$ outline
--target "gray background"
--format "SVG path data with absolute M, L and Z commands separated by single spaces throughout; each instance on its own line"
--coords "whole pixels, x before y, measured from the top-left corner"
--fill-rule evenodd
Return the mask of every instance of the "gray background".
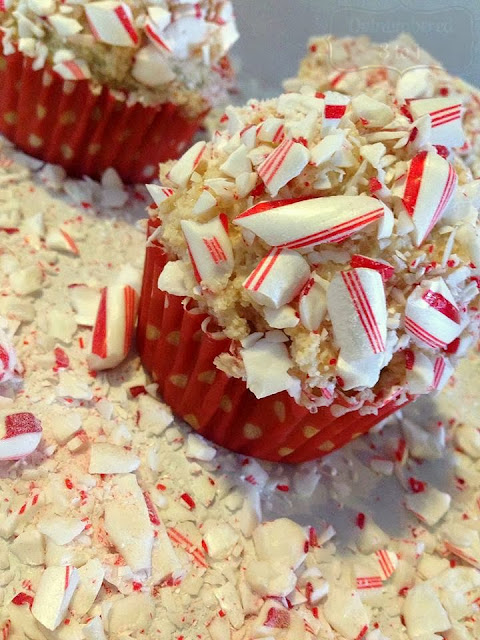
M 474 0 L 365 0 L 244 0 L 233 0 L 241 37 L 233 51 L 237 63 L 241 65 L 241 85 L 244 98 L 252 97 L 256 94 L 273 95 L 279 92 L 282 80 L 295 74 L 300 60 L 306 50 L 307 39 L 312 35 L 332 33 L 339 36 L 368 34 L 374 40 L 382 42 L 390 40 L 402 31 L 409 31 L 423 48 L 427 49 L 445 65 L 450 72 L 478 86 L 480 77 L 480 0 Z

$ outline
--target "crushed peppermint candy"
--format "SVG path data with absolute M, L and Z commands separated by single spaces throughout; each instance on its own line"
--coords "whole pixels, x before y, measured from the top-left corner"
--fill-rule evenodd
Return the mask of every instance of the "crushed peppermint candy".
M 76 322 L 70 343 L 51 335 L 47 316 L 54 309 L 59 317 L 91 316 L 103 288 L 115 285 L 126 262 L 140 270 L 145 236 L 134 228 L 134 197 L 117 213 L 94 204 L 99 214 L 89 212 L 69 194 L 83 190 L 83 181 L 55 182 L 57 189 L 40 187 L 57 174 L 43 169 L 38 177 L 16 163 L 0 170 L 0 176 L 13 176 L 0 187 L 0 214 L 14 202 L 21 204 L 21 217 L 43 211 L 46 228 L 67 228 L 80 253 L 36 245 L 31 252 L 22 251 L 23 233 L 9 234 L 2 245 L 0 314 L 7 319 L 9 345 L 16 355 L 16 374 L 24 376 L 1 397 L 2 418 L 22 414 L 8 423 L 24 425 L 28 436 L 42 437 L 33 451 L 19 460 L 0 460 L 2 499 L 0 507 L 0 638 L 84 639 L 233 640 L 275 638 L 282 640 L 432 640 L 438 638 L 473 640 L 479 637 L 480 541 L 476 525 L 480 500 L 477 464 L 480 454 L 476 405 L 478 357 L 476 351 L 462 360 L 455 378 L 434 398 L 403 411 L 365 437 L 321 460 L 296 466 L 264 463 L 210 445 L 173 417 L 168 407 L 156 397 L 156 385 L 147 379 L 135 353 L 114 368 L 92 373 L 87 363 L 94 322 Z M 437 273 L 424 279 L 442 278 L 454 299 L 442 288 L 420 285 L 423 303 L 453 323 L 470 293 L 459 286 L 463 281 Z M 302 314 L 316 332 L 326 315 L 328 280 L 315 273 L 297 294 L 299 300 L 313 290 L 324 312 L 316 314 L 305 300 Z M 45 278 L 39 294 L 17 294 L 9 288 L 10 273 L 40 263 Z M 340 264 L 337 273 L 349 272 L 350 255 L 340 262 L 341 254 L 317 248 L 309 264 Z M 413 371 L 420 354 L 436 365 L 431 351 L 403 347 L 401 358 Z M 69 293 L 80 286 L 90 288 L 97 297 L 73 298 Z M 388 309 L 386 347 L 396 317 Z M 351 268 L 370 270 L 382 281 L 381 270 L 359 263 Z M 401 269 L 402 256 L 396 255 L 388 264 Z

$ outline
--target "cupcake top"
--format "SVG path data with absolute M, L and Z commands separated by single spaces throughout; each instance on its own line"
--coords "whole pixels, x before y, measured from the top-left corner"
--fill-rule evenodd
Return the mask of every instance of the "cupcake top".
M 184 106 L 195 116 L 221 97 L 231 81 L 231 68 L 224 56 L 238 36 L 230 0 L 203 0 L 194 3 L 181 0 L 154 0 L 150 3 L 139 0 L 1 0 L 0 5 L 0 28 L 4 54 L 9 55 L 17 49 L 34 60 L 34 69 L 40 69 L 48 62 L 64 79 L 75 81 L 87 80 L 133 94 L 129 97 L 152 105 L 169 101 Z
M 285 390 L 299 403 L 310 408 L 332 405 L 332 411 L 359 409 L 371 411 L 390 394 L 423 394 L 444 386 L 456 361 L 474 340 L 478 324 L 476 301 L 480 251 L 477 222 L 480 188 L 458 154 L 432 140 L 432 129 L 417 128 L 403 105 L 383 103 L 364 94 L 351 98 L 336 92 L 318 93 L 307 87 L 300 93 L 285 94 L 268 102 L 251 101 L 243 108 L 228 107 L 210 143 L 199 142 L 177 161 L 160 166 L 161 186 L 149 186 L 157 206 L 150 213 L 162 222 L 153 235 L 165 247 L 169 260 L 158 281 L 159 289 L 192 299 L 197 306 L 209 313 L 232 343 L 230 351 L 216 358 L 216 366 L 230 375 L 245 378 L 248 388 L 259 398 Z M 451 136 L 458 135 L 457 122 L 450 122 Z
M 330 35 L 313 37 L 309 40 L 307 54 L 300 64 L 297 77 L 286 80 L 284 84 L 286 91 L 296 91 L 306 84 L 318 91 L 333 90 L 350 95 L 365 93 L 382 101 L 402 103 L 429 98 L 451 97 L 451 103 L 443 102 L 452 110 L 450 114 L 446 112 L 433 113 L 431 126 L 437 130 L 435 138 L 441 140 L 442 116 L 455 115 L 456 104 L 461 103 L 465 138 L 461 147 L 458 140 L 449 140 L 453 145 L 457 145 L 456 151 L 471 169 L 475 178 L 480 177 L 480 92 L 460 78 L 449 74 L 437 60 L 424 50 L 408 34 L 402 34 L 393 40 L 385 43 L 371 42 L 367 36 L 339 38 Z M 417 110 L 414 102 L 412 115 L 415 119 L 424 114 Z

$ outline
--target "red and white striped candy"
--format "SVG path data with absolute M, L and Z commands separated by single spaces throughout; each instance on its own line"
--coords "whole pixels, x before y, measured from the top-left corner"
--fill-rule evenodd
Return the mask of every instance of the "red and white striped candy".
M 250 298 L 259 304 L 272 308 L 277 309 L 290 302 L 300 291 L 310 277 L 310 268 L 307 262 L 299 253 L 286 249 L 274 248 L 264 257 L 243 284 Z
M 358 268 L 347 271 L 342 271 L 334 277 L 327 291 L 327 304 L 336 342 L 340 348 L 341 355 L 346 360 L 357 360 L 384 353 L 386 347 L 387 315 L 385 293 L 382 278 L 378 272 L 368 268 Z
M 89 79 L 92 77 L 87 63 L 82 60 L 65 60 L 65 61 L 58 63 L 53 66 L 53 70 L 65 80 L 77 80 L 77 81 Z
M 279 190 L 291 180 L 299 175 L 308 163 L 310 156 L 309 152 L 304 145 L 290 140 L 284 140 L 275 150 L 271 152 L 258 168 L 258 174 L 263 181 L 268 192 L 273 196 L 277 194 Z
M 406 376 L 409 392 L 415 395 L 425 394 L 435 390 L 441 390 L 448 381 L 453 372 L 453 368 L 448 358 L 439 355 L 434 359 L 430 358 L 421 352 L 410 350 L 407 362 Z
M 151 184 L 145 184 L 146 187 L 150 195 L 154 201 L 156 205 L 159 205 L 174 194 L 175 190 L 171 188 L 163 187 L 161 185 Z
M 350 266 L 353 268 L 368 268 L 379 272 L 382 277 L 382 280 L 385 282 L 393 276 L 394 272 L 394 267 L 384 260 L 378 259 L 373 259 L 369 257 L 358 254 L 354 254 L 350 262 Z
M 161 50 L 171 53 L 172 49 L 169 43 L 165 40 L 164 33 L 165 28 L 170 24 L 171 18 L 170 12 L 161 7 L 154 6 L 148 8 L 148 17 L 145 26 L 145 31 L 150 40 Z
M 347 107 L 350 102 L 350 98 L 342 93 L 327 91 L 324 99 L 325 101 L 323 117 L 324 117 L 323 124 L 323 129 L 331 129 L 337 127 L 342 117 L 345 115 Z
M 393 552 L 386 550 L 382 549 L 375 552 L 375 556 L 378 562 L 380 573 L 382 580 L 388 580 L 393 574 L 398 566 L 398 560 L 397 555 Z
M 257 140 L 265 142 L 272 142 L 278 144 L 282 142 L 285 136 L 285 128 L 283 119 L 275 118 L 271 117 L 266 119 L 257 127 L 256 132 Z
M 200 161 L 206 149 L 206 143 L 203 141 L 199 141 L 188 150 L 174 165 L 168 174 L 168 178 L 178 186 L 185 187 L 196 167 Z
M 283 247 L 293 249 L 307 248 L 324 243 L 339 243 L 356 233 L 368 225 L 382 218 L 384 214 L 384 206 L 379 200 L 363 195 L 357 196 L 334 196 L 318 198 L 282 200 L 258 203 L 235 218 L 235 223 L 251 231 L 271 246 Z
M 452 166 L 443 158 L 435 152 L 421 151 L 410 161 L 407 174 L 402 201 L 415 226 L 414 236 L 416 245 L 420 246 L 424 241 L 441 217 L 455 190 L 457 182 L 457 176 Z
M 92 33 L 97 40 L 109 44 L 118 46 L 133 47 L 137 45 L 139 41 L 139 37 L 135 27 L 131 10 L 128 4 L 114 0 L 101 0 L 97 2 L 90 2 L 85 5 L 85 11 Z
M 133 286 L 116 284 L 102 289 L 100 301 L 93 331 L 91 352 L 88 358 L 88 364 L 91 370 L 105 370 L 116 366 L 124 360 L 129 352 L 134 331 L 139 297 Z
M 327 310 L 326 295 L 324 287 L 320 283 L 315 280 L 315 276 L 312 276 L 305 285 L 301 292 L 299 299 L 299 308 L 300 321 L 305 328 L 311 331 L 318 330 Z
M 14 373 L 17 362 L 16 355 L 12 345 L 5 332 L 0 327 L 0 384 L 7 382 L 14 377 Z
M 361 590 L 380 589 L 383 587 L 383 583 L 382 579 L 380 575 L 371 575 L 367 576 L 356 576 L 356 589 Z
M 61 624 L 65 617 L 71 599 L 79 581 L 79 574 L 77 569 L 72 566 L 50 566 L 45 569 L 40 579 L 33 604 L 32 609 L 33 616 L 46 628 L 53 631 Z
M 443 145 L 449 148 L 462 146 L 465 142 L 465 138 L 462 125 L 462 102 L 458 97 L 452 96 L 442 97 L 410 100 L 408 104 L 412 116 L 415 120 L 424 115 L 429 114 L 431 118 L 431 131 L 430 140 L 432 144 L 439 145 Z
M 18 460 L 32 453 L 37 447 L 40 442 L 42 435 L 42 427 L 40 421 L 31 413 L 26 412 L 6 415 L 4 426 L 4 432 L 0 440 L 0 460 Z
M 407 300 L 404 323 L 405 329 L 421 346 L 436 349 L 444 349 L 462 332 L 461 314 L 448 287 L 442 278 L 439 277 L 431 280 L 426 284 L 416 287 Z
M 198 282 L 209 282 L 231 276 L 234 264 L 231 242 L 219 216 L 206 223 L 200 223 L 189 220 L 183 220 L 181 224 L 186 240 L 195 276 Z

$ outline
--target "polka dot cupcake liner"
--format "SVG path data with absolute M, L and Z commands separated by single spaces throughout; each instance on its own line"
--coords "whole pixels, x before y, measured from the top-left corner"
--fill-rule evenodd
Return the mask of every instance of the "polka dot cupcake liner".
M 154 107 L 143 106 L 139 103 L 128 105 L 110 92 L 107 87 L 99 87 L 94 90 L 89 82 L 64 80 L 47 65 L 41 70 L 32 69 L 34 60 L 17 52 L 8 56 L 0 55 L 0 132 L 23 151 L 46 162 L 61 165 L 70 175 L 79 177 L 86 175 L 99 179 L 107 167 L 114 167 L 125 182 L 147 182 L 156 176 L 158 163 L 180 156 L 188 146 L 203 121 L 205 113 L 193 120 L 186 118 L 183 111 L 174 104 L 167 103 Z
M 208 315 L 184 303 L 184 299 L 161 292 L 157 286 L 158 277 L 169 258 L 159 243 L 153 242 L 147 247 L 139 315 L 137 343 L 143 364 L 159 387 L 159 392 L 175 413 L 182 418 L 198 432 L 215 443 L 242 454 L 268 460 L 298 463 L 324 456 L 370 430 L 375 425 L 405 404 L 403 392 L 398 386 L 374 401 L 378 413 L 362 414 L 356 409 L 336 418 L 327 407 L 320 407 L 316 414 L 299 405 L 285 392 L 258 400 L 247 388 L 242 380 L 230 377 L 215 367 L 214 360 L 219 354 L 232 349 L 235 345 L 221 334 L 208 332 Z M 153 221 L 149 222 L 148 236 L 152 233 L 157 224 Z

